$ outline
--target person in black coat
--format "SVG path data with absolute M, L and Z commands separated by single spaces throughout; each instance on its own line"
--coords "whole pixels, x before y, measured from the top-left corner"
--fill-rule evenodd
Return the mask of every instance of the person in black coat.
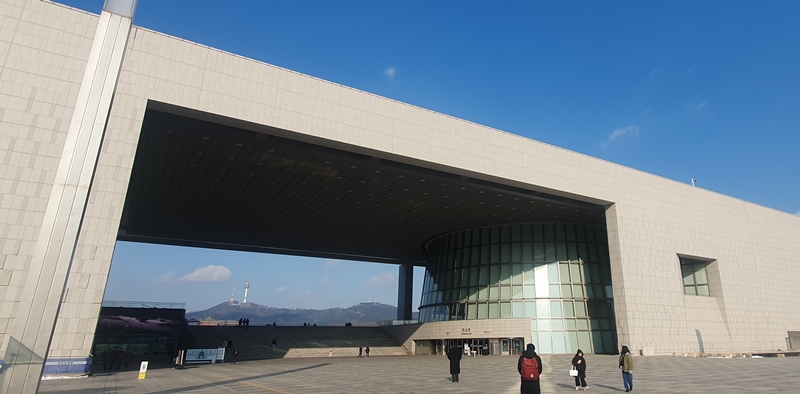
M 539 376 L 541 377 L 543 366 L 541 359 L 535 352 L 535 345 L 529 343 L 520 357 L 518 361 L 518 371 L 520 374 L 521 379 L 520 394 L 541 394 L 539 380 L 526 380 L 522 378 L 522 368 L 524 359 L 535 359 L 538 365 Z
M 578 349 L 577 354 L 573 357 L 572 362 L 573 367 L 578 371 L 578 375 L 575 377 L 575 381 L 576 389 L 582 388 L 587 391 L 588 387 L 585 380 L 586 372 L 586 361 L 583 354 L 582 350 Z
M 460 367 L 460 363 L 462 356 L 462 352 L 460 346 L 452 346 L 448 352 L 447 351 L 447 356 L 450 362 L 450 370 L 452 382 L 459 382 Z

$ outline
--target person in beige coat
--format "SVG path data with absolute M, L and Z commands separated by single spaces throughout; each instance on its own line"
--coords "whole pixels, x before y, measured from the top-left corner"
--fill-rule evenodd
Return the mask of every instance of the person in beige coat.
M 623 381 L 626 393 L 633 390 L 633 376 L 632 372 L 633 366 L 633 360 L 630 351 L 627 346 L 622 346 L 619 359 L 619 367 L 622 372 Z

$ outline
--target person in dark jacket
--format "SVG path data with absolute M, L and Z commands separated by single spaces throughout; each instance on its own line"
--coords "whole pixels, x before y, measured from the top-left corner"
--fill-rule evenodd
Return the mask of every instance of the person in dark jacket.
M 579 348 L 576 354 L 573 358 L 572 361 L 573 368 L 577 370 L 578 374 L 575 378 L 576 391 L 581 388 L 584 390 L 588 389 L 585 379 L 586 375 L 586 361 L 583 352 Z
M 623 383 L 626 390 L 624 391 L 629 392 L 633 390 L 633 376 L 632 372 L 633 366 L 633 360 L 630 352 L 627 346 L 622 346 L 620 354 L 619 363 L 619 367 L 622 371 Z
M 460 366 L 460 362 L 462 358 L 462 352 L 460 347 L 453 345 L 447 353 L 447 356 L 450 362 L 450 370 L 452 382 L 459 382 Z
M 524 359 L 535 359 L 538 365 L 539 376 L 541 376 L 543 369 L 543 365 L 540 357 L 535 353 L 535 345 L 529 343 L 520 357 L 518 361 L 518 372 L 520 373 L 521 379 L 520 394 L 540 394 L 540 385 L 539 380 L 524 380 L 522 377 L 522 368 Z

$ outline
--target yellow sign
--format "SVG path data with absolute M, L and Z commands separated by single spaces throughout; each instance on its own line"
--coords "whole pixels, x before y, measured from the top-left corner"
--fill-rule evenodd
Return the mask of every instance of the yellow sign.
M 138 379 L 145 379 L 148 366 L 148 361 L 142 361 L 141 364 L 139 372 Z

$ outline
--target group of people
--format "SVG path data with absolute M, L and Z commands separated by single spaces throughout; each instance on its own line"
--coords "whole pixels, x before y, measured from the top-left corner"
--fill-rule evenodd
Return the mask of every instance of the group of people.
M 248 319 L 250 318 L 240 318 L 238 322 L 239 327 L 240 326 L 249 327 L 250 320 Z
M 358 358 L 367 357 L 369 357 L 370 353 L 370 349 L 368 345 L 366 348 L 359 346 Z M 332 357 L 332 353 L 331 351 L 331 355 Z
M 126 370 L 128 369 L 129 365 L 133 358 L 133 352 L 129 349 L 125 350 L 120 348 L 113 347 L 101 353 L 101 361 L 103 365 L 103 370 L 119 370 L 121 366 Z
M 518 372 L 521 378 L 520 394 L 537 394 L 541 393 L 539 378 L 543 371 L 543 366 L 541 358 L 535 351 L 535 345 L 529 343 L 518 361 Z M 619 368 L 622 373 L 624 387 L 626 392 L 633 391 L 633 359 L 627 346 L 622 346 L 619 359 Z M 574 375 L 576 390 L 589 390 L 586 381 L 586 362 L 582 350 L 578 349 L 572 360 L 572 369 L 576 371 Z M 446 353 L 450 363 L 451 382 L 459 382 L 460 364 L 463 353 L 460 347 L 454 345 Z

